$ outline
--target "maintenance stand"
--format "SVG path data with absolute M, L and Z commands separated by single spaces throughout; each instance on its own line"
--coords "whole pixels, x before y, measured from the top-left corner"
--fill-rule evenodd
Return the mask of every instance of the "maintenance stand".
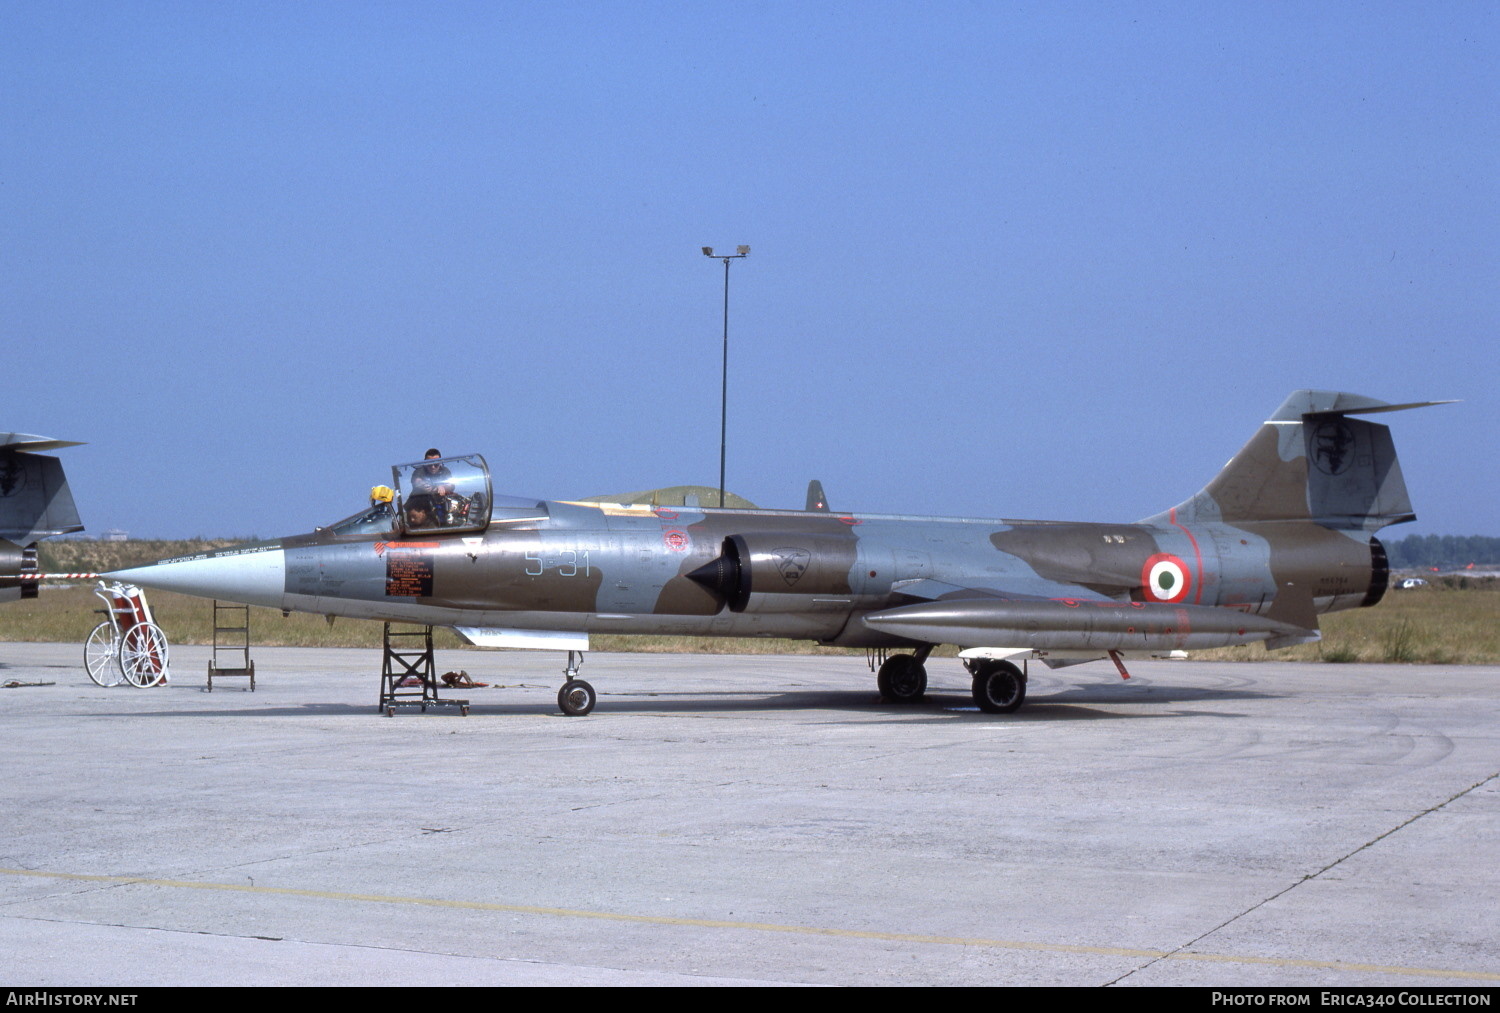
M 392 622 L 384 622 L 381 691 L 378 710 L 393 718 L 396 707 L 420 707 L 424 714 L 428 707 L 459 707 L 461 715 L 468 716 L 470 701 L 439 697 L 432 640 L 432 626 L 428 625 L 410 629 L 392 630 Z M 408 679 L 416 679 L 419 685 L 402 686 Z

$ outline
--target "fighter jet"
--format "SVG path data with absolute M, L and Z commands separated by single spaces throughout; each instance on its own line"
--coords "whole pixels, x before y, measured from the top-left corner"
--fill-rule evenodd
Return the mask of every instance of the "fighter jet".
M 752 510 L 550 501 L 493 494 L 485 459 L 469 455 L 395 465 L 393 500 L 307 533 L 128 569 L 109 575 L 137 585 L 288 610 L 456 628 L 477 644 L 582 651 L 592 633 L 791 638 L 879 652 L 878 689 L 886 701 L 908 704 L 924 698 L 928 656 L 941 643 L 959 646 L 978 708 L 995 714 L 1015 711 L 1025 700 L 1030 660 L 1056 667 L 1109 658 L 1128 679 L 1127 660 L 1260 642 L 1270 649 L 1319 639 L 1319 614 L 1378 603 L 1388 584 L 1387 556 L 1374 531 L 1415 518 L 1387 427 L 1356 418 L 1443 402 L 1393 404 L 1347 393 L 1303 389 L 1292 393 L 1206 488 L 1164 512 L 1130 524 L 900 516 L 830 511 L 818 486 L 804 510 Z M 596 700 L 571 661 L 558 704 L 568 714 L 587 714 Z
M 39 456 L 37 452 L 79 445 L 76 441 L 65 441 L 17 433 L 0 433 L 0 602 L 36 597 L 37 593 L 37 567 L 36 544 L 41 538 L 84 530 L 61 464 L 56 458 Z

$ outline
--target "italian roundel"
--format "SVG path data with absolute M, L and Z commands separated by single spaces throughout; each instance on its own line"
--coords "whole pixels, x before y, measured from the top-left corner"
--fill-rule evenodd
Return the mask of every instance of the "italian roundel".
M 1142 580 L 1144 595 L 1148 601 L 1167 603 L 1182 602 L 1187 596 L 1191 587 L 1191 575 L 1185 563 L 1175 555 L 1160 553 L 1147 558 L 1142 570 Z

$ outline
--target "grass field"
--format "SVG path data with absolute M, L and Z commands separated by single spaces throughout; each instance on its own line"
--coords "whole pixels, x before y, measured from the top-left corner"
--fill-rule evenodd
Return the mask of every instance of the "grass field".
M 1388 592 L 1380 606 L 1332 614 L 1322 619 L 1323 641 L 1275 652 L 1276 659 L 1335 663 L 1346 662 L 1462 664 L 1500 664 L 1500 581 L 1449 577 L 1422 589 Z M 38 598 L 0 605 L 0 641 L 82 642 L 103 617 L 95 613 L 103 605 L 86 584 L 43 588 Z M 78 540 L 41 543 L 43 572 L 101 571 L 144 560 L 191 554 L 231 543 L 236 540 L 110 543 Z M 381 623 L 343 619 L 331 624 L 321 617 L 296 613 L 284 618 L 277 609 L 251 608 L 252 641 L 257 645 L 380 647 Z M 731 654 L 811 653 L 844 655 L 849 649 L 822 648 L 805 641 L 671 637 L 628 637 L 597 635 L 590 640 L 595 651 Z M 212 643 L 212 606 L 209 601 L 165 592 L 148 593 L 159 623 L 173 643 L 201 644 Z M 1254 661 L 1268 657 L 1263 647 L 1255 646 L 1194 652 L 1196 659 Z M 442 628 L 435 632 L 435 645 L 446 648 L 463 646 L 454 633 Z M 952 647 L 936 653 L 952 655 Z
M 1421 589 L 1388 592 L 1384 601 L 1372 608 L 1335 613 L 1321 618 L 1322 641 L 1273 652 L 1277 660 L 1299 660 L 1335 663 L 1366 662 L 1453 664 L 1500 664 L 1500 590 L 1494 581 L 1472 581 L 1469 588 L 1460 587 L 1436 585 Z M 1259 646 L 1196 652 L 1192 656 L 1209 660 L 1255 660 L 1267 654 Z

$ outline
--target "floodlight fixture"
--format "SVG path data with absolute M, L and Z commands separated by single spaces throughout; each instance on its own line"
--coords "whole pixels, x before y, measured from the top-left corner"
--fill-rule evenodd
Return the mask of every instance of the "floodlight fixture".
M 738 245 L 736 255 L 716 255 L 711 247 L 706 246 L 701 248 L 704 255 L 722 260 L 724 265 L 724 294 L 721 384 L 721 434 L 718 506 L 722 508 L 725 504 L 725 469 L 727 426 L 727 373 L 728 351 L 729 289 L 729 268 L 731 259 L 744 259 L 750 252 L 749 245 Z

